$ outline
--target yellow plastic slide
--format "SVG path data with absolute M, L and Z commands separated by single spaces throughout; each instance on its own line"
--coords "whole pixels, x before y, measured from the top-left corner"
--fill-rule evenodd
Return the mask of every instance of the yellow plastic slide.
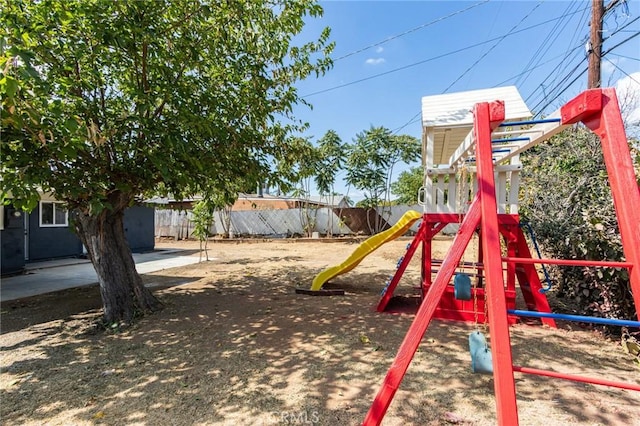
M 344 262 L 339 265 L 328 268 L 317 275 L 314 279 L 311 288 L 312 291 L 318 291 L 325 283 L 339 275 L 343 274 L 350 271 L 354 268 L 368 255 L 380 247 L 380 246 L 401 236 L 418 220 L 422 218 L 422 213 L 415 211 L 407 211 L 394 226 L 387 230 L 373 236 L 364 241 Z

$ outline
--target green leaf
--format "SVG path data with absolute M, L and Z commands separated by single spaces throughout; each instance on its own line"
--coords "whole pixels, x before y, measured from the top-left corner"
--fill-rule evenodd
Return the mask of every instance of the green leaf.
M 0 81 L 0 92 L 3 93 L 10 99 L 14 98 L 19 88 L 18 82 L 12 77 L 6 74 Z

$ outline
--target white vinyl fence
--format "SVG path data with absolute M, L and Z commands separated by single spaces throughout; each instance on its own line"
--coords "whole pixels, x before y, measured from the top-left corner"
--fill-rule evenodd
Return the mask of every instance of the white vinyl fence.
M 338 236 L 355 234 L 352 230 L 345 225 L 332 208 L 306 209 L 232 211 L 230 215 L 230 236 L 247 236 L 281 238 L 300 236 L 306 236 L 313 232 L 317 232 L 321 235 L 330 235 Z M 164 209 L 155 209 L 155 231 L 156 237 L 172 237 L 176 239 L 190 238 L 193 232 L 192 215 L 191 211 Z M 420 211 L 421 207 L 417 205 L 410 206 L 398 205 L 378 209 L 378 214 L 391 225 L 395 224 L 407 210 L 415 210 Z M 224 215 L 220 212 L 214 212 L 214 222 L 210 229 L 211 235 L 227 235 L 224 225 Z M 411 231 L 416 232 L 418 228 L 418 221 L 412 226 Z

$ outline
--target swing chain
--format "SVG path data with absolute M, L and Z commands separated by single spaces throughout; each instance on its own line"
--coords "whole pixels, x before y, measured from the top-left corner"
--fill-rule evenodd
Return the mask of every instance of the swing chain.
M 479 320 L 478 310 L 477 289 L 477 276 L 474 281 L 473 290 L 473 300 L 474 320 L 477 332 L 478 331 L 480 331 Z
M 487 342 L 490 338 L 488 319 L 488 302 L 487 286 L 485 285 L 483 291 L 484 289 L 484 332 L 487 338 Z

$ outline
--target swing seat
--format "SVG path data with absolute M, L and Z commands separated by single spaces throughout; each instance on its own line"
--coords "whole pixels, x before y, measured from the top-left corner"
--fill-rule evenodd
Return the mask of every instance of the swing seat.
M 471 279 L 467 274 L 463 273 L 456 273 L 454 280 L 454 297 L 458 300 L 462 300 L 466 301 L 471 300 L 472 296 L 471 291 Z
M 492 356 L 487 344 L 486 339 L 480 331 L 473 331 L 469 337 L 469 346 L 471 357 L 471 363 L 472 373 L 493 374 Z

